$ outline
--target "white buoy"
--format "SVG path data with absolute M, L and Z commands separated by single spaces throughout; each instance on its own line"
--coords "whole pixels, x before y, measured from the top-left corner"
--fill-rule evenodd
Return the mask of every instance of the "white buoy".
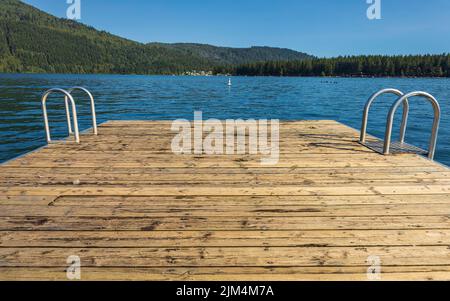
M 228 86 L 232 86 L 231 78 L 229 78 L 228 82 Z

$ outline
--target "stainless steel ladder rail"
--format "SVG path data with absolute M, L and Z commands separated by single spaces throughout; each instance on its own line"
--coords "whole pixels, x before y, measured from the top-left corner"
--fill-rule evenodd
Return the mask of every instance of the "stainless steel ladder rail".
M 91 106 L 92 121 L 93 127 L 93 131 L 94 135 L 98 135 L 95 104 L 94 98 L 91 92 L 85 88 L 83 87 L 77 86 L 71 88 L 67 90 L 68 93 L 72 95 L 72 92 L 76 90 L 82 91 L 86 93 L 89 97 Z M 69 97 L 65 96 L 66 115 L 67 115 L 69 129 L 69 133 L 73 133 L 72 132 L 70 125 L 71 124 L 70 119 L 70 112 L 69 107 L 68 98 Z
M 68 100 L 71 104 L 73 113 L 73 117 L 75 134 L 75 142 L 80 144 L 80 138 L 78 124 L 77 114 L 75 102 L 73 98 L 70 93 L 65 90 L 57 88 L 55 88 L 46 91 L 43 95 L 41 100 L 44 120 L 45 129 L 46 133 L 46 138 L 48 143 L 52 143 L 48 119 L 46 104 L 48 96 L 54 93 L 62 93 L 68 101 L 66 106 L 66 112 L 68 120 L 69 130 L 69 134 L 71 134 L 72 130 L 70 126 L 71 121 L 70 118 L 70 114 L 68 110 L 69 109 Z
M 434 112 L 434 118 L 428 153 L 428 158 L 433 160 L 434 158 L 437 142 L 441 113 L 440 105 L 436 98 L 430 94 L 426 92 L 420 91 L 415 91 L 402 96 L 397 100 L 391 108 L 387 120 L 386 131 L 385 136 L 383 153 L 386 155 L 390 154 L 391 141 L 392 133 L 392 129 L 394 120 L 394 116 L 398 108 L 404 101 L 413 97 L 421 97 L 426 99 L 432 104 Z
M 367 135 L 367 129 L 369 113 L 371 107 L 375 100 L 380 96 L 386 94 L 393 94 L 399 96 L 399 97 L 404 96 L 404 93 L 399 90 L 391 88 L 383 89 L 375 93 L 370 97 L 365 106 L 364 110 L 361 130 L 360 139 L 360 144 L 365 144 Z M 409 112 L 409 103 L 407 97 L 403 102 L 403 114 L 401 127 L 400 138 L 400 142 L 404 144 Z

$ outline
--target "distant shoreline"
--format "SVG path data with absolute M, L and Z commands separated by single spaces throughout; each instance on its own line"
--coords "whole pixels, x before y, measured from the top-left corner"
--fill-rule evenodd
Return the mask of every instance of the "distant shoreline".
M 351 78 L 368 79 L 386 78 L 399 79 L 450 79 L 450 76 L 382 76 L 317 76 L 290 76 L 282 75 L 284 76 L 274 75 L 227 75 L 223 74 L 201 75 L 175 74 L 135 74 L 131 73 L 127 74 L 117 73 L 50 73 L 28 72 L 16 73 L 18 72 L 0 72 L 0 75 L 60 75 L 75 76 L 79 75 L 84 76 L 97 76 L 95 75 L 104 76 L 162 76 L 171 77 L 175 76 L 180 77 L 263 77 L 270 78 L 268 77 L 279 78 L 314 78 L 347 79 Z

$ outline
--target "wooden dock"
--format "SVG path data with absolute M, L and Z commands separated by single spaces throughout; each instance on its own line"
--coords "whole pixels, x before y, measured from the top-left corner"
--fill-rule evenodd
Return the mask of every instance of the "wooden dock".
M 280 123 L 280 162 L 274 166 L 262 166 L 257 156 L 246 155 L 222 156 L 174 155 L 171 150 L 170 122 L 142 121 L 115 121 L 102 124 L 97 137 L 88 133 L 81 135 L 81 144 L 58 142 L 0 166 L 0 280 L 66 280 L 67 258 L 73 254 L 81 258 L 81 280 L 367 280 L 374 258 L 380 258 L 382 280 L 450 280 L 450 169 L 413 154 L 389 156 L 380 155 L 357 143 L 359 132 L 334 121 L 305 121 Z

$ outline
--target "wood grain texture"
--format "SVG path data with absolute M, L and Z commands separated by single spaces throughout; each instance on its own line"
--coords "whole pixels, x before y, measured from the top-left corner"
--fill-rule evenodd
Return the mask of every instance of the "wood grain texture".
M 170 121 L 112 121 L 100 125 L 98 138 L 88 132 L 82 135 L 80 144 L 60 141 L 0 166 L 0 280 L 66 280 L 67 258 L 72 255 L 80 256 L 82 280 L 367 280 L 373 255 L 380 259 L 382 280 L 450 280 L 450 171 L 447 167 L 415 155 L 381 156 L 357 143 L 358 131 L 333 121 L 312 121 L 282 122 L 280 130 L 280 162 L 273 166 L 260 165 L 261 155 L 174 155 L 170 149 L 172 134 Z

